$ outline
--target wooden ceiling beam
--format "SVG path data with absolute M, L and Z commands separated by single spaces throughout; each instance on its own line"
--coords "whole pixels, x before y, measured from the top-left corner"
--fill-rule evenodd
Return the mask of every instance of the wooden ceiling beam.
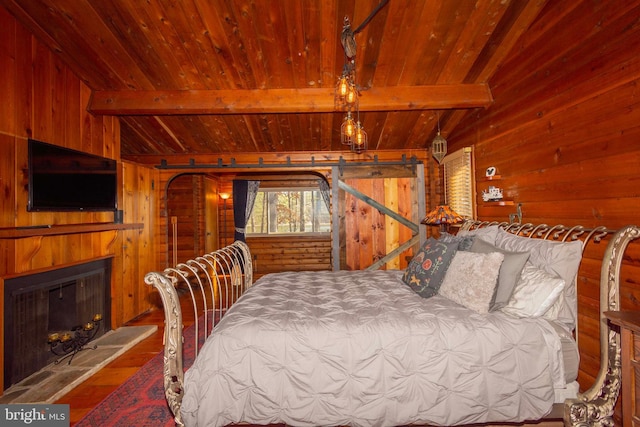
M 123 116 L 140 115 L 177 115 L 299 113 L 322 113 L 338 111 L 334 105 L 334 88 L 309 88 L 305 89 L 212 90 L 104 91 L 94 91 L 90 100 L 88 110 L 94 114 Z M 461 84 L 454 85 L 400 86 L 367 89 L 362 91 L 359 101 L 359 111 L 393 111 L 470 108 L 486 107 L 494 100 L 487 84 Z

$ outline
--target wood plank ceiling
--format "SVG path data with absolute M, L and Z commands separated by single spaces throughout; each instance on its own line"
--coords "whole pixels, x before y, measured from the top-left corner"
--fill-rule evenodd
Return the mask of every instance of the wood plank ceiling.
M 344 114 L 335 109 L 333 91 L 346 59 L 340 41 L 344 18 L 348 16 L 355 30 L 379 4 L 379 0 L 144 0 L 42 0 L 36 1 L 0 0 L 1 4 L 77 73 L 94 93 L 87 109 L 96 113 L 121 116 L 122 158 L 143 161 L 145 155 L 248 153 L 256 152 L 337 151 L 346 149 L 340 143 L 339 133 Z M 492 102 L 489 79 L 542 9 L 547 0 L 389 0 L 356 35 L 356 82 L 360 89 L 360 118 L 369 136 L 369 149 L 384 150 L 420 149 L 428 146 L 437 132 L 438 116 L 443 136 L 451 135 L 462 117 L 477 108 L 485 108 Z

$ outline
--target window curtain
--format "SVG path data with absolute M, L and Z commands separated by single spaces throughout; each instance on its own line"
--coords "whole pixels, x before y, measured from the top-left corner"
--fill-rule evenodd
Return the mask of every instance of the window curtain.
M 234 241 L 237 240 L 245 241 L 246 231 L 246 224 L 253 209 L 257 193 L 260 185 L 260 181 L 233 180 L 233 199 L 234 221 Z
M 328 181 L 324 179 L 319 179 L 318 181 L 318 185 L 320 193 L 328 211 L 331 212 L 330 206 L 331 190 Z

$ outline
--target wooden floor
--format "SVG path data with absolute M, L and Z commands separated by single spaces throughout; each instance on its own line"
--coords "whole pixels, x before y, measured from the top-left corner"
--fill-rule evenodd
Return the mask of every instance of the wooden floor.
M 155 333 L 138 344 L 106 366 L 84 382 L 59 399 L 56 403 L 70 404 L 70 422 L 71 426 L 78 422 L 87 412 L 97 405 L 114 390 L 134 374 L 148 361 L 162 350 L 162 336 L 164 329 L 164 316 L 162 310 L 155 309 L 127 323 L 127 325 L 157 325 L 158 329 Z M 185 319 L 185 326 L 192 324 L 192 319 Z M 184 315 L 187 317 L 187 310 Z

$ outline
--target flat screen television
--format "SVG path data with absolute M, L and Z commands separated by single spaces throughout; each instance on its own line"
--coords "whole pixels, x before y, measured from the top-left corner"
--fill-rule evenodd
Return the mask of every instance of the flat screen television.
M 117 164 L 115 160 L 102 157 L 58 146 L 35 140 L 28 139 L 28 167 L 29 189 L 28 211 L 115 211 L 117 207 Z

